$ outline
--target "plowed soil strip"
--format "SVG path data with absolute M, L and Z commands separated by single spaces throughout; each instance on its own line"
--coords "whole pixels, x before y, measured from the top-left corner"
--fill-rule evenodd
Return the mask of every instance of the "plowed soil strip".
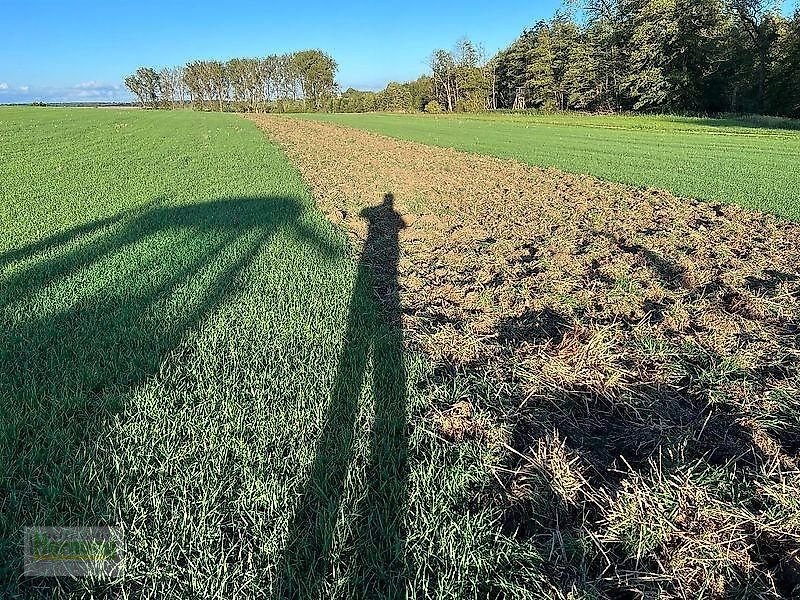
M 646 469 L 649 460 L 666 452 L 680 451 L 679 467 L 700 460 L 729 468 L 764 486 L 796 485 L 771 479 L 766 464 L 776 464 L 796 472 L 800 439 L 796 409 L 800 339 L 800 227 L 768 215 L 676 197 L 660 190 L 637 188 L 399 140 L 319 122 L 258 115 L 256 122 L 284 147 L 312 189 L 320 206 L 358 240 L 365 236 L 366 223 L 358 214 L 390 193 L 407 226 L 400 233 L 400 280 L 404 327 L 412 343 L 453 373 L 480 373 L 510 386 L 514 410 L 496 416 L 510 443 L 522 454 L 544 447 L 536 442 L 554 430 L 565 436 L 580 468 L 586 497 L 614 482 L 619 456 L 625 456 L 625 468 Z M 576 518 L 582 528 L 594 519 L 613 519 L 612 501 L 593 499 L 590 505 L 603 507 Z M 729 556 L 746 550 L 759 526 L 737 522 L 742 537 Z M 778 546 L 788 553 L 798 548 L 798 532 L 786 523 Z M 651 556 L 661 565 L 671 565 L 668 553 L 686 551 L 668 540 Z M 706 514 L 702 533 L 713 543 L 714 529 L 731 528 Z M 712 573 L 665 573 L 689 586 Z M 692 515 L 674 518 L 685 539 L 692 539 Z M 768 501 L 751 518 L 780 520 Z M 520 486 L 506 480 L 507 502 Z M 511 472 L 521 469 L 515 456 L 509 458 Z
M 645 325 L 662 334 L 685 336 L 722 356 L 755 349 L 739 340 L 747 331 L 773 349 L 762 358 L 772 357 L 782 341 L 796 341 L 800 226 L 732 206 L 715 206 L 649 189 L 637 189 L 594 179 L 392 139 L 370 133 L 316 122 L 261 116 L 256 121 L 290 153 L 324 210 L 356 236 L 363 238 L 367 226 L 358 213 L 391 192 L 407 226 L 401 233 L 401 283 L 408 328 L 420 335 L 431 355 L 460 363 L 474 363 L 500 350 L 502 336 L 533 347 L 554 346 L 568 325 L 611 326 L 620 337 L 635 325 Z M 611 387 L 625 383 L 624 377 L 595 382 Z M 548 328 L 541 316 L 558 314 Z

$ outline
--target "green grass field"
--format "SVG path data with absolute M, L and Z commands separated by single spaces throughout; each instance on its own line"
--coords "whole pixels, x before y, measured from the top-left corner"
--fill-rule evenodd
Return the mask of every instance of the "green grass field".
M 0 108 L 0 231 L 0 538 L 0 597 L 31 597 L 40 581 L 21 577 L 23 526 L 121 524 L 128 546 L 123 587 L 138 598 L 311 596 L 349 598 L 365 588 L 387 596 L 406 587 L 428 597 L 467 597 L 489 587 L 542 588 L 539 554 L 496 532 L 501 510 L 463 511 L 493 456 L 479 444 L 451 445 L 412 426 L 434 401 L 452 404 L 462 391 L 450 384 L 426 383 L 430 366 L 418 356 L 403 354 L 398 331 L 375 308 L 368 269 L 355 263 L 344 235 L 318 214 L 297 172 L 255 126 L 234 115 L 83 109 Z M 80 597 L 104 587 L 103 582 L 58 580 Z M 391 247 L 376 245 L 373 255 L 392 257 Z
M 616 182 L 666 189 L 678 195 L 725 203 L 730 202 L 800 221 L 800 133 L 797 122 L 775 119 L 721 120 L 660 116 L 600 116 L 544 114 L 445 115 L 441 116 L 384 114 L 316 114 L 303 116 L 365 129 L 393 137 L 517 160 L 538 166 L 553 167 L 575 173 L 586 173 Z
M 772 572 L 793 586 L 793 572 L 753 551 L 753 568 L 706 535 L 715 522 L 737 522 L 722 534 L 730 545 L 746 524 L 764 522 L 764 548 L 796 531 L 796 473 L 784 473 L 778 462 L 757 463 L 760 470 L 690 461 L 695 425 L 708 440 L 717 421 L 679 413 L 675 421 L 647 416 L 672 409 L 668 397 L 639 413 L 649 395 L 615 398 L 606 417 L 590 388 L 556 388 L 553 396 L 527 396 L 516 380 L 505 380 L 479 367 L 461 368 L 407 349 L 415 330 L 400 331 L 398 220 L 387 189 L 383 205 L 359 193 L 368 230 L 358 259 L 346 235 L 318 210 L 298 171 L 252 122 L 231 114 L 166 111 L 0 107 L 0 421 L 0 598 L 54 597 L 53 585 L 63 586 L 66 597 L 199 598 L 598 598 L 673 585 L 660 579 L 659 551 L 678 509 L 718 494 L 719 520 L 688 534 L 688 574 L 724 571 L 732 590 L 772 581 Z M 126 538 L 125 571 L 116 579 L 44 580 L 22 577 L 23 527 L 120 525 Z M 612 137 L 614 123 L 629 123 L 626 135 L 669 137 L 659 120 L 597 121 L 605 126 L 531 124 L 541 117 L 439 118 L 375 115 L 319 117 L 443 141 L 446 133 L 467 145 L 465 133 L 496 142 L 510 132 L 519 149 L 540 131 L 595 132 Z M 608 468 L 621 487 L 589 489 L 586 477 L 598 481 L 559 430 L 584 408 L 603 427 L 573 432 L 603 446 L 627 427 L 657 440 L 658 460 L 631 474 Z M 686 379 L 703 394 L 722 393 L 721 381 L 740 382 L 744 368 L 727 356 L 718 359 L 630 333 L 640 350 L 626 352 L 625 359 L 650 353 L 670 366 L 687 353 Z M 747 407 L 748 418 L 765 414 L 787 438 L 796 439 L 795 374 L 779 355 L 761 377 L 782 377 L 769 406 Z M 770 307 L 786 313 L 779 340 L 788 347 L 797 331 L 791 273 L 775 272 Z M 794 132 L 742 127 L 718 138 L 729 141 L 798 144 Z M 772 175 L 785 196 L 796 194 L 786 160 Z M 708 125 L 690 121 L 674 137 L 711 136 Z M 473 435 L 446 437 L 449 422 L 475 427 Z M 580 519 L 599 514 L 590 527 L 617 527 L 597 538 Z M 595 513 L 569 495 L 572 487 L 592 500 Z M 610 335 L 627 321 L 613 321 L 602 330 Z M 624 305 L 633 292 L 607 298 Z M 521 440 L 530 457 L 507 445 Z M 524 405 L 537 419 L 522 419 Z M 750 543 L 743 533 L 736 548 Z

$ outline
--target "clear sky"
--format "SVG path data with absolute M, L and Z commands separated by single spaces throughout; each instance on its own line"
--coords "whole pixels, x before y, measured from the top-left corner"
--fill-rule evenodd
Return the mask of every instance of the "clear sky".
M 542 18 L 549 18 L 562 4 L 560 0 L 506 0 L 501 3 L 467 0 L 452 2 L 437 0 L 330 0 L 270 1 L 179 0 L 101 1 L 79 0 L 0 0 L 0 102 L 107 100 L 129 99 L 121 81 L 139 65 L 159 67 L 184 64 L 189 59 L 226 59 L 236 56 L 259 56 L 316 47 L 329 52 L 340 65 L 338 81 L 343 88 L 380 89 L 390 80 L 405 81 L 426 71 L 426 58 L 436 48 L 449 48 L 463 35 L 483 44 L 489 54 L 507 46 L 526 28 Z

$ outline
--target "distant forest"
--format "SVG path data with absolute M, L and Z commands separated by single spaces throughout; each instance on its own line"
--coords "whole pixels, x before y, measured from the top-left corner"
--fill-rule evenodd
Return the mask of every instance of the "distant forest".
M 334 112 L 407 111 L 446 112 L 476 112 L 503 109 L 571 110 L 601 112 L 754 113 L 800 118 L 800 9 L 790 18 L 781 13 L 779 2 L 762 0 L 569 0 L 566 9 L 526 30 L 509 47 L 489 58 L 479 44 L 463 38 L 452 49 L 437 49 L 430 55 L 428 73 L 411 82 L 390 82 L 383 91 L 340 90 L 336 82 L 337 62 L 321 50 L 226 61 L 193 61 L 182 67 L 158 70 L 142 67 L 124 81 L 143 107 L 164 108 L 190 105 L 196 109 L 265 112 L 329 111 Z

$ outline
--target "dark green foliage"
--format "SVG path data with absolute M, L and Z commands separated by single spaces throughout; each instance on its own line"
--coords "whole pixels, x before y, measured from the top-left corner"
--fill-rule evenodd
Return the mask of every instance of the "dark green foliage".
M 550 22 L 540 22 L 494 58 L 499 108 L 567 109 L 601 111 L 743 112 L 793 116 L 798 114 L 798 16 L 788 19 L 769 2 L 758 0 L 611 0 L 599 2 L 580 2 L 584 19 L 559 13 Z
M 769 107 L 780 106 L 787 115 L 794 117 L 800 117 L 800 10 L 798 10 L 791 21 L 784 22 L 780 37 L 776 61 L 767 85 L 768 93 L 767 101 Z
M 635 3 L 628 54 L 629 68 L 624 85 L 625 94 L 634 109 L 701 110 L 705 108 L 703 99 L 713 95 L 713 89 L 704 89 L 704 79 L 714 74 L 718 49 L 724 41 L 720 33 L 722 14 L 717 1 L 680 0 L 665 3 L 654 0 L 643 0 Z
M 551 22 L 540 22 L 531 30 L 526 31 L 509 49 L 503 52 L 495 59 L 499 103 L 521 108 L 530 107 L 565 110 L 570 106 L 570 90 L 577 87 L 577 74 L 570 69 L 572 59 L 576 57 L 575 50 L 584 43 L 580 38 L 577 26 L 570 19 L 558 14 Z

